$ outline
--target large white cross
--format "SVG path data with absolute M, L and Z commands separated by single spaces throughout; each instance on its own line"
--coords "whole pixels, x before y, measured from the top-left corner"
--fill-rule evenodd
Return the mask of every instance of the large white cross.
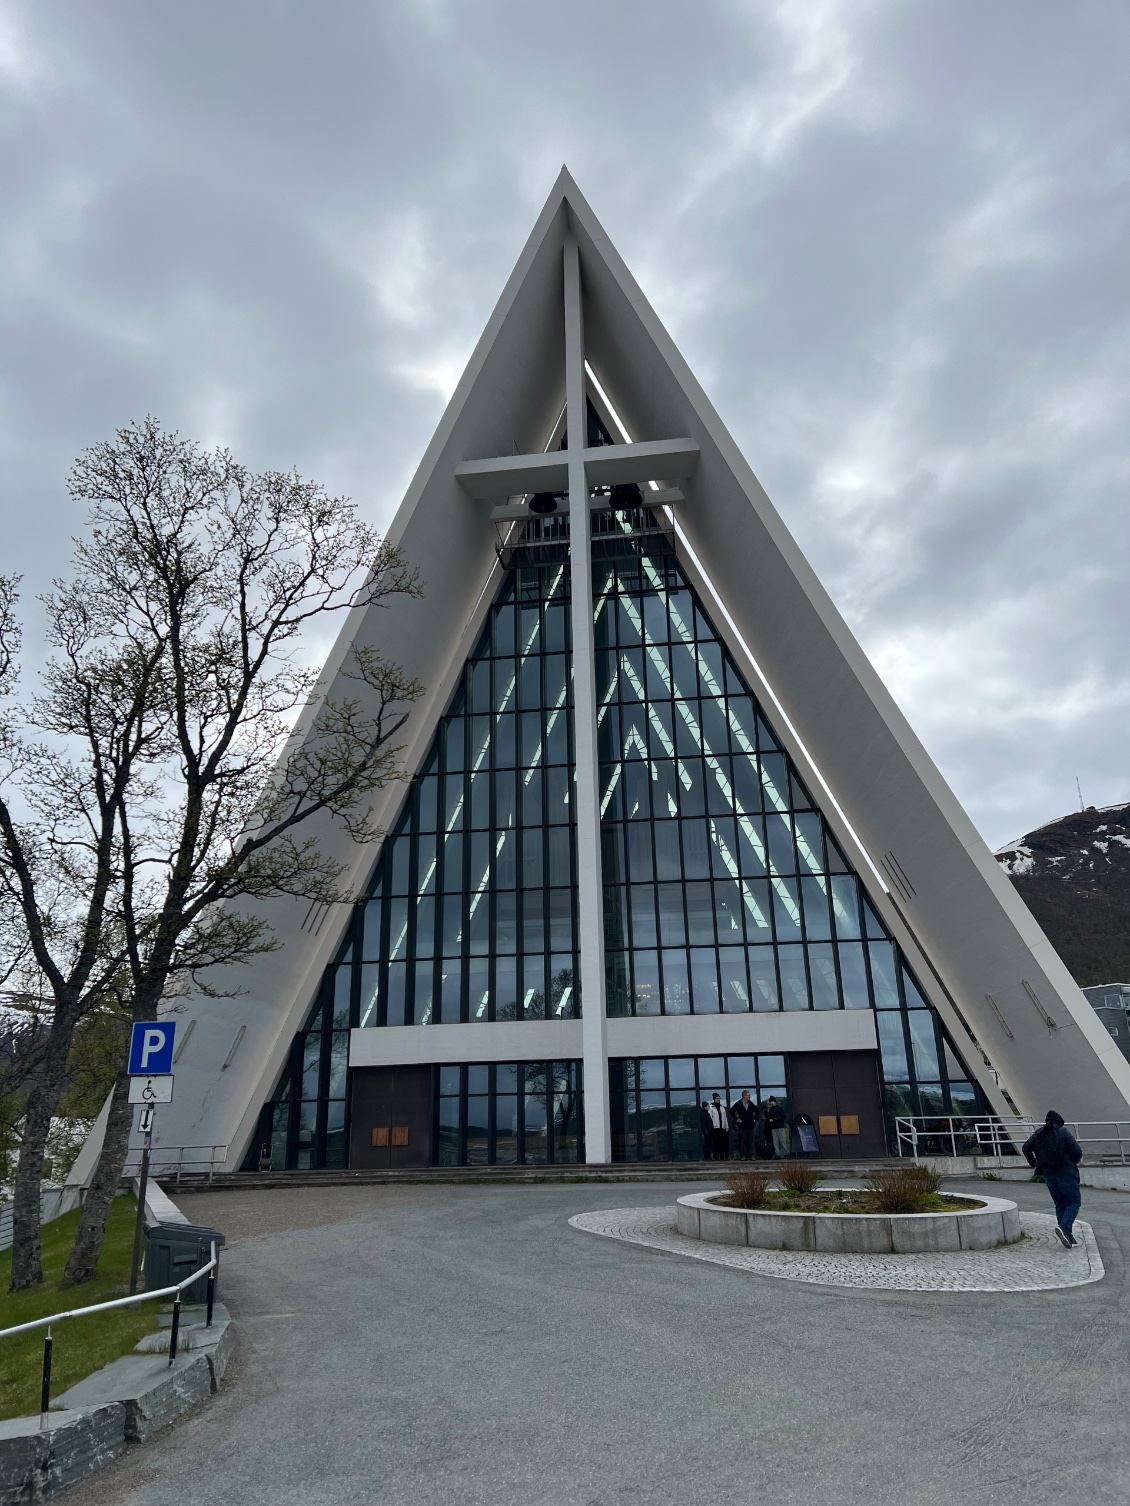
M 608 497 L 592 497 L 594 487 L 667 482 L 663 490 L 647 490 L 642 499 L 645 506 L 672 505 L 684 500 L 678 484 L 694 470 L 700 449 L 693 440 L 680 438 L 589 448 L 582 443 L 587 431 L 585 356 L 579 253 L 575 238 L 570 234 L 564 245 L 564 304 L 567 446 L 566 450 L 464 461 L 454 471 L 461 488 L 474 500 L 495 503 L 491 516 L 499 521 L 535 519 L 527 504 L 531 494 L 565 492 L 568 496 L 573 660 L 578 906 L 586 1161 L 603 1164 L 611 1160 L 596 701 L 590 511 L 610 504 Z

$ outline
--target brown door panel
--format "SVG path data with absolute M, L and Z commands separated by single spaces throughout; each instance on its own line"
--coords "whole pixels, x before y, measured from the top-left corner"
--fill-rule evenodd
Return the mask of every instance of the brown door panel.
M 831 1052 L 812 1052 L 789 1055 L 790 1110 L 793 1121 L 800 1114 L 806 1114 L 816 1127 L 820 1145 L 820 1158 L 837 1158 L 841 1155 L 839 1135 L 836 1131 L 838 1112 Z M 795 1150 L 799 1150 L 798 1137 L 794 1126 L 792 1138 Z
M 842 1141 L 846 1155 L 865 1157 L 887 1155 L 887 1149 L 876 1053 L 872 1052 L 833 1052 L 832 1058 Z M 845 1120 L 852 1121 L 854 1132 L 845 1136 Z
M 411 1168 L 429 1165 L 431 1157 L 432 1067 L 425 1065 L 357 1068 L 351 1071 L 351 1126 L 350 1167 L 357 1169 Z

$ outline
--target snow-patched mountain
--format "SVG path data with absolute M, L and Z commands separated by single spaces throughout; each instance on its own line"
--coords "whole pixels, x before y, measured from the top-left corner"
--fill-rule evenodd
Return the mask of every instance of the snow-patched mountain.
M 1081 986 L 1130 979 L 1130 804 L 1072 813 L 1035 830 L 996 854 L 1020 894 Z

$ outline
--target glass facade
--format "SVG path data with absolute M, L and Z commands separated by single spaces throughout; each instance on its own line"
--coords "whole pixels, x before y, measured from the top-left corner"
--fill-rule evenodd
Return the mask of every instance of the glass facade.
M 874 1010 L 885 1111 L 893 1114 L 980 1113 L 985 1101 L 910 970 L 679 565 L 668 534 L 645 507 L 594 514 L 593 580 L 607 1009 L 614 1016 Z M 578 987 L 572 678 L 567 518 L 559 514 L 527 526 L 517 545 L 502 551 L 507 570 L 477 642 L 323 984 L 259 1131 L 277 1166 L 341 1166 L 346 1157 L 348 1028 L 577 1018 L 582 1010 Z M 486 1089 L 437 1090 L 436 1158 L 486 1161 L 545 1158 L 521 1111 L 500 1132 L 494 1095 L 525 1103 L 523 1090 L 497 1087 L 497 1066 Z M 659 1093 L 660 1086 L 630 1088 L 628 1066 L 613 1063 L 611 1085 L 621 1118 L 615 1131 L 623 1156 L 649 1158 L 662 1139 L 675 1160 L 692 1143 L 684 1098 L 665 1098 L 661 1131 L 658 1103 L 631 1107 L 631 1092 Z M 682 1096 L 698 1086 L 666 1081 L 661 1091 Z
M 610 1061 L 610 1100 L 613 1161 L 662 1161 L 701 1160 L 700 1106 L 717 1092 L 726 1106 L 737 1100 L 747 1088 L 754 1103 L 766 1101 L 772 1094 L 788 1112 L 786 1057 L 762 1054 L 719 1057 L 630 1059 Z
M 445 1065 L 436 1068 L 435 1163 L 442 1165 L 575 1163 L 583 1158 L 583 1107 L 581 1062 L 575 1061 Z

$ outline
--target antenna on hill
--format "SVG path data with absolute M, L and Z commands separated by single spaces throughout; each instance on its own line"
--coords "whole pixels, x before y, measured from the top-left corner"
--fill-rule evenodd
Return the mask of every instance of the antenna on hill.
M 1080 807 L 1081 812 L 1085 809 L 1081 789 L 1080 781 L 1078 776 L 1076 776 L 1077 791 L 1078 791 Z

